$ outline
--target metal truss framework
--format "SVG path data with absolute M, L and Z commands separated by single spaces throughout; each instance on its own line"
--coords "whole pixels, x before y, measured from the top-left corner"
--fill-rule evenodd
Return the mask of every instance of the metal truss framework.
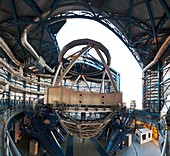
M 19 3 L 14 0 L 9 0 L 8 2 L 4 1 L 0 1 L 0 10 L 4 15 L 8 15 L 8 18 L 6 18 L 0 22 L 0 35 L 7 41 L 11 40 L 10 47 L 12 51 L 19 61 L 24 62 L 24 60 L 30 57 L 29 53 L 23 46 L 21 42 L 21 36 L 24 29 L 27 25 L 34 25 L 34 29 L 29 32 L 28 36 L 28 40 L 33 47 L 42 57 L 46 59 L 47 64 L 51 67 L 58 66 L 57 58 L 60 50 L 56 35 L 60 29 L 65 23 L 67 19 L 80 18 L 94 20 L 100 23 L 116 34 L 129 49 L 138 62 L 143 69 L 148 63 L 152 61 L 159 48 L 169 34 L 169 29 L 168 24 L 170 16 L 169 7 L 169 2 L 165 0 L 156 1 L 151 1 L 147 0 L 138 2 L 131 0 L 128 3 L 129 7 L 125 10 L 121 12 L 117 12 L 116 10 L 109 9 L 110 3 L 114 3 L 111 0 L 98 2 L 88 0 L 73 1 L 62 3 L 62 1 L 47 1 L 47 9 L 38 1 L 32 0 L 29 1 L 23 0 L 22 5 L 30 9 L 30 14 L 26 15 L 27 14 L 22 15 L 19 11 Z M 146 71 L 144 78 L 144 108 L 152 112 L 160 112 L 161 107 L 163 100 L 162 96 L 160 92 L 164 84 L 160 77 L 162 71 L 156 70 L 151 69 L 150 71 Z M 141 16 L 136 16 L 135 13 L 138 6 L 146 12 L 141 19 Z M 154 6 L 159 5 L 158 10 L 162 9 L 160 16 L 156 14 L 155 15 Z M 153 77 L 158 82 L 150 82 L 152 77 L 148 75 L 153 75 L 155 71 L 158 77 Z M 6 56 L 0 48 L 2 58 Z M 44 19 L 43 16 L 44 13 L 48 14 Z M 35 17 L 39 18 L 39 20 L 35 22 Z M 169 86 L 168 84 L 165 90 L 168 90 Z M 134 31 L 139 32 L 134 35 Z M 156 89 L 157 83 L 160 84 Z M 2 8 L 7 6 L 10 8 Z
M 58 60 L 60 65 L 57 70 L 53 81 L 53 85 L 59 86 L 66 75 L 69 73 L 73 76 L 77 76 L 75 81 L 72 85 L 71 87 L 73 87 L 79 80 L 80 79 L 84 80 L 85 83 L 89 89 L 91 92 L 91 90 L 88 83 L 88 79 L 92 78 L 91 80 L 97 81 L 97 82 L 101 83 L 100 90 L 99 92 L 104 92 L 105 86 L 105 81 L 107 76 L 107 80 L 111 85 L 108 86 L 112 87 L 114 92 L 119 92 L 118 88 L 120 88 L 119 80 L 118 76 L 119 74 L 110 70 L 111 59 L 109 51 L 100 43 L 93 40 L 87 39 L 78 39 L 80 40 L 75 40 L 64 46 L 60 53 L 58 57 Z M 96 50 L 92 53 L 96 53 L 99 57 L 100 60 L 95 59 L 95 55 L 93 54 L 89 54 L 92 49 Z M 73 48 L 79 46 L 84 46 L 81 50 L 74 52 Z M 71 54 L 73 55 L 67 54 L 67 58 L 64 58 L 66 53 L 70 50 L 71 50 L 75 53 Z M 60 76 L 56 82 L 56 80 L 58 76 L 60 70 L 60 74 L 62 69 L 62 75 L 61 73 Z M 99 75 L 98 79 L 95 78 Z M 81 64 L 78 67 L 77 64 Z M 104 57 L 105 55 L 106 59 Z
M 153 13 L 153 11 L 151 7 L 152 3 L 147 0 L 137 5 L 145 5 L 149 16 L 150 24 L 146 24 L 149 22 L 145 22 L 135 17 L 133 17 L 134 5 L 136 5 L 133 0 L 130 0 L 129 6 L 129 10 L 127 12 L 120 14 L 115 14 L 111 12 L 105 12 L 105 7 L 109 5 L 110 1 L 105 2 L 101 2 L 100 6 L 101 6 L 100 10 L 96 10 L 95 6 L 92 2 L 83 0 L 78 3 L 72 3 L 80 8 L 84 11 L 69 10 L 58 14 L 53 14 L 60 3 L 60 1 L 53 1 L 49 9 L 50 10 L 46 19 L 42 19 L 42 10 L 38 4 L 38 3 L 33 0 L 29 1 L 24 0 L 24 2 L 34 13 L 40 20 L 39 22 L 34 21 L 32 16 L 26 17 L 18 16 L 16 7 L 16 3 L 14 0 L 10 0 L 9 2 L 13 17 L 13 18 L 4 21 L 0 23 L 0 30 L 6 31 L 8 27 L 9 28 L 15 28 L 17 33 L 16 35 L 19 46 L 23 52 L 23 47 L 20 40 L 22 31 L 21 27 L 26 24 L 37 24 L 33 31 L 30 31 L 29 38 L 33 35 L 38 31 L 40 31 L 40 37 L 37 46 L 39 50 L 42 49 L 44 42 L 43 40 L 46 35 L 49 34 L 49 38 L 54 32 L 57 33 L 60 28 L 54 28 L 57 30 L 50 31 L 52 30 L 50 26 L 59 21 L 68 19 L 73 18 L 82 18 L 91 19 L 97 21 L 105 26 L 113 32 L 122 40 L 132 53 L 142 68 L 146 65 L 146 58 L 150 60 L 154 57 L 153 56 L 157 51 L 161 43 L 158 42 L 160 37 L 164 36 L 166 37 L 169 31 L 162 29 L 164 25 L 169 19 L 170 15 L 166 1 L 162 0 L 160 2 L 165 11 L 165 13 L 156 25 L 155 23 Z M 132 39 L 132 28 L 135 27 L 144 32 L 137 36 Z M 58 49 L 56 51 L 59 52 L 58 44 L 53 37 L 51 39 L 54 49 Z M 49 61 L 51 63 L 54 59 L 56 55 L 54 52 Z M 124 31 L 120 31 L 116 26 L 122 29 Z M 157 47 L 153 52 L 153 46 Z M 65 5 L 61 5 L 61 7 L 65 8 Z M 157 42 L 154 46 L 153 42 Z M 115 26 L 112 24 L 114 23 L 117 25 Z M 51 46 L 48 47 L 51 49 Z

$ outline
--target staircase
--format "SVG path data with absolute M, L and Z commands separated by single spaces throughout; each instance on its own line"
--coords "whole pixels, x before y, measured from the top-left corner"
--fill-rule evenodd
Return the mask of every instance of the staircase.
M 126 117 L 124 119 L 122 123 L 124 124 L 121 124 L 125 127 L 129 126 L 129 124 L 133 116 L 133 111 L 129 112 L 126 113 Z
M 121 123 L 119 131 L 118 129 L 113 132 L 112 132 L 108 145 L 106 147 L 106 152 L 110 153 L 108 152 L 110 152 L 114 154 L 114 153 L 118 151 L 118 150 L 121 146 L 125 138 L 127 133 L 129 132 L 130 128 L 128 127 L 131 120 L 133 116 L 133 112 L 127 112 L 124 118 L 123 119 L 122 123 Z
M 24 111 L 25 114 L 27 115 L 31 122 L 32 126 L 33 127 L 29 130 L 25 128 L 22 125 L 22 128 L 26 134 L 27 134 L 39 140 L 41 144 L 42 147 L 46 149 L 48 154 L 51 156 L 64 156 L 64 153 L 57 140 L 55 137 L 54 132 L 56 135 L 56 132 L 50 131 L 44 128 L 44 127 L 40 121 L 33 116 L 35 115 L 31 112 Z
M 64 136 L 59 132 L 58 132 L 56 128 L 54 128 L 52 132 L 54 133 L 55 137 L 60 139 L 62 142 L 66 142 L 66 140 Z
M 118 138 L 116 138 L 111 151 L 112 153 L 117 152 L 120 147 L 122 144 L 122 143 L 124 140 L 126 136 L 127 132 L 125 130 L 120 132 L 119 132 L 118 136 L 116 137 Z
M 106 152 L 110 152 L 113 147 L 114 142 L 118 136 L 119 135 L 119 131 L 117 130 L 113 132 L 110 139 L 108 144 L 106 148 Z

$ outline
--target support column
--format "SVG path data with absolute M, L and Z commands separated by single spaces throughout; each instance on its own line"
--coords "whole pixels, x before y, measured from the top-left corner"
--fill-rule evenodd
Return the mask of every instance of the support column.
M 104 71 L 102 76 L 102 80 L 100 88 L 100 92 L 103 93 L 105 93 L 105 80 L 104 82 L 105 78 L 105 71 Z
M 14 98 L 14 108 L 16 105 L 16 93 L 15 91 Z
M 23 95 L 23 102 L 25 108 L 26 100 L 26 92 L 24 92 Z M 23 84 L 23 88 L 26 89 L 26 81 L 24 81 Z
M 161 83 L 160 85 L 162 76 L 161 68 L 161 64 L 159 60 L 158 65 L 158 111 L 160 115 L 161 107 Z
M 78 79 L 77 84 L 77 91 L 79 91 L 79 83 L 80 83 Z
M 4 86 L 4 90 L 3 97 L 4 95 L 4 100 L 6 100 L 6 103 L 4 104 L 7 104 L 8 108 L 11 106 L 10 97 L 10 88 L 9 88 L 11 81 L 11 75 L 12 74 L 8 73 L 7 78 L 8 81 L 5 87 Z
M 40 85 L 38 83 L 37 90 L 39 93 L 40 91 Z M 40 82 L 40 76 L 38 76 L 38 82 Z M 38 93 L 38 99 L 40 95 Z

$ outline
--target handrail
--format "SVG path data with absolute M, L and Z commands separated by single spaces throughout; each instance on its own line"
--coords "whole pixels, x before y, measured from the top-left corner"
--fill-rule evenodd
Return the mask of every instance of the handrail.
M 23 106 L 19 105 L 21 106 L 17 106 L 7 109 L 4 114 L 4 149 L 5 155 L 10 156 L 21 156 L 21 155 L 15 144 L 10 135 L 8 131 L 8 124 L 13 117 L 18 114 L 22 112 L 25 107 L 29 107 L 32 105 L 25 105 L 27 106 L 21 105 Z M 12 151 L 11 149 L 12 147 Z
M 164 105 L 164 108 L 163 106 L 160 116 L 161 114 L 162 124 L 163 129 L 164 133 L 163 132 L 164 136 L 164 140 L 163 143 L 164 141 L 162 149 L 161 156 L 165 156 L 166 155 L 166 151 L 168 139 L 168 128 L 166 120 L 167 113 L 170 107 L 170 100 L 167 100 Z
M 13 148 L 13 153 L 14 151 L 15 155 L 20 156 L 21 156 L 21 155 L 17 148 L 10 135 L 8 131 L 6 131 L 7 137 L 8 138 L 12 148 Z M 10 147 L 11 146 L 7 146 L 8 149 L 10 153 L 10 155 L 13 155 L 11 150 Z
M 165 116 L 163 116 L 164 125 L 165 127 L 164 126 L 165 130 L 164 137 L 164 142 L 161 154 L 161 156 L 165 156 L 166 154 L 167 143 L 168 135 L 168 126 L 167 125 Z

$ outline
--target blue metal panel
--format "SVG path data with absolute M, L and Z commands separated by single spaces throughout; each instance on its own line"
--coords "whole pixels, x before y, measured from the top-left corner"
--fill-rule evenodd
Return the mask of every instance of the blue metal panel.
M 106 151 L 109 152 L 110 152 L 114 143 L 116 137 L 118 136 L 119 132 L 117 129 L 116 131 L 112 132 L 112 135 L 106 147 Z
M 109 156 L 106 151 L 105 151 L 97 141 L 96 138 L 92 137 L 94 138 L 90 138 L 93 144 L 101 156 Z
M 67 134 L 67 132 L 63 126 L 58 122 L 57 123 L 57 127 L 61 130 L 63 134 Z
M 68 137 L 67 143 L 66 154 L 65 156 L 73 156 L 73 136 L 69 134 Z
M 136 113 L 145 115 L 149 115 L 153 116 L 158 117 L 161 115 L 157 113 L 154 113 L 142 110 L 134 110 L 135 115 Z
M 62 142 L 66 142 L 66 139 L 65 138 L 61 133 L 57 132 L 57 130 L 55 128 L 53 131 L 55 136 L 61 140 Z
M 99 140 L 103 138 L 106 134 L 106 128 L 104 128 L 99 134 L 97 138 L 97 140 Z

